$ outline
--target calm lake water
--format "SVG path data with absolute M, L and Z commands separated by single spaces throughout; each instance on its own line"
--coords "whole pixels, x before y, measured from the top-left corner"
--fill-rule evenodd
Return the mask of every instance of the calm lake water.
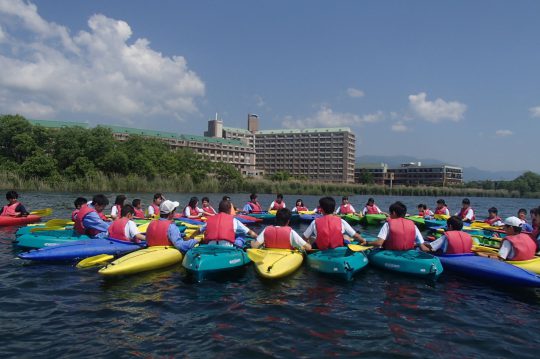
M 260 281 L 251 266 L 234 278 L 196 283 L 188 281 L 181 266 L 113 280 L 105 280 L 97 275 L 97 269 L 80 270 L 70 265 L 29 264 L 15 258 L 17 249 L 11 245 L 16 228 L 0 228 L 0 332 L 1 336 L 0 357 L 34 358 L 111 357 L 181 357 L 192 358 L 327 357 L 331 356 L 388 358 L 403 357 L 537 357 L 540 349 L 540 296 L 538 291 L 501 288 L 445 273 L 435 285 L 414 278 L 392 274 L 369 267 L 348 283 L 337 282 L 312 272 L 305 267 L 286 279 L 274 282 Z M 20 198 L 30 210 L 51 207 L 55 210 L 53 218 L 66 218 L 70 213 L 76 193 L 23 193 Z M 482 217 L 492 205 L 498 207 L 501 216 L 514 215 L 520 207 L 528 209 L 539 206 L 540 200 L 471 197 L 472 205 Z M 436 197 L 401 197 L 412 213 L 420 202 L 435 207 Z M 398 198 L 387 196 L 375 196 L 377 203 L 384 210 Z M 233 194 L 232 200 L 239 208 L 248 200 L 249 194 Z M 186 203 L 192 195 L 167 193 L 166 198 Z M 451 211 L 457 211 L 462 198 L 445 197 Z M 128 199 L 141 198 L 146 205 L 151 201 L 152 193 L 129 194 Z M 368 196 L 353 196 L 350 201 L 357 209 L 365 204 Z M 312 209 L 320 196 L 301 196 Z M 261 204 L 268 206 L 274 195 L 260 195 Z M 210 200 L 216 207 L 223 194 L 211 194 Z M 285 201 L 290 207 L 298 197 L 286 196 Z M 295 229 L 302 231 L 306 225 L 300 225 Z M 107 194 L 112 203 L 115 195 Z M 253 227 L 258 233 L 263 227 Z M 378 229 L 369 229 L 375 235 Z

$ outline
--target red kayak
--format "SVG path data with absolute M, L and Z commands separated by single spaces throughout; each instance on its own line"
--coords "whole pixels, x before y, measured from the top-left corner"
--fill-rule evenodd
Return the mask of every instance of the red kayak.
M 29 215 L 25 217 L 0 216 L 0 226 L 15 226 L 38 222 L 41 220 L 41 216 L 35 215 Z
M 251 221 L 256 222 L 261 222 L 264 220 L 261 218 L 254 217 L 247 215 L 238 214 L 234 217 L 240 218 Z

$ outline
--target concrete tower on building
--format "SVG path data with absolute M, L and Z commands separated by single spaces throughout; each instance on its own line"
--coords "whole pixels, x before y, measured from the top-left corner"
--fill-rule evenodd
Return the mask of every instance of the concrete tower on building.
M 258 131 L 259 129 L 259 119 L 257 115 L 253 114 L 248 114 L 248 131 L 252 133 L 254 133 Z
M 208 130 L 204 132 L 204 136 L 206 137 L 221 138 L 223 137 L 223 120 L 218 118 L 218 114 L 216 112 L 216 116 L 214 120 L 212 120 L 208 121 Z

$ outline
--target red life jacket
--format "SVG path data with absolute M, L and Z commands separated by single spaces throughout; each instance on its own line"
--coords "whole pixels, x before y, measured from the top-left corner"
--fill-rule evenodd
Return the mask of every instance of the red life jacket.
M 235 240 L 234 217 L 228 214 L 221 212 L 216 215 L 209 217 L 207 220 L 206 233 L 205 231 L 204 242 L 207 243 L 210 241 L 219 240 L 225 240 L 229 242 L 234 244 Z
M 133 216 L 138 219 L 143 219 L 145 218 L 144 211 L 143 211 L 140 209 L 134 208 L 135 215 Z
M 323 217 L 315 219 L 316 233 L 317 231 L 316 240 L 317 246 L 320 250 L 324 250 L 344 246 L 344 241 L 342 231 L 342 221 L 339 217 L 331 215 L 324 215 Z
M 467 219 L 466 218 L 466 215 L 469 210 L 473 211 L 473 215 L 470 221 L 474 221 L 475 219 L 474 210 L 470 207 L 466 208 L 468 209 L 464 209 L 462 208 L 459 213 L 459 217 L 463 220 Z M 467 221 L 469 221 L 468 219 Z
M 380 212 L 380 211 L 376 205 L 371 205 L 373 206 L 366 205 L 367 210 L 366 214 L 379 214 Z
M 154 211 L 154 215 L 155 215 L 159 216 L 160 214 L 160 210 L 159 206 L 155 205 L 157 204 L 152 203 L 151 206 L 152 207 Z
M 273 201 L 273 205 L 271 209 L 272 210 L 277 210 L 281 209 L 285 207 L 285 203 L 283 201 L 280 203 L 276 202 L 278 201 Z
M 508 236 L 504 237 L 504 240 L 508 240 L 512 245 L 514 252 L 514 257 L 510 260 L 515 261 L 520 261 L 532 259 L 535 257 L 536 248 L 536 244 L 527 234 L 521 233 L 520 234 Z
M 154 220 L 150 222 L 150 223 L 147 229 L 146 235 L 147 247 L 156 246 L 171 246 L 172 244 L 168 237 L 168 231 L 169 227 L 173 222 L 169 220 Z
M 83 235 L 85 234 L 90 236 L 94 236 L 100 233 L 102 233 L 101 232 L 95 229 L 87 228 L 84 227 L 83 221 L 86 215 L 93 212 L 97 213 L 99 215 L 96 210 L 92 207 L 86 206 L 82 206 L 78 213 L 77 214 L 74 222 L 74 228 L 79 234 Z
M 75 219 L 77 215 L 80 210 L 81 209 L 74 209 L 76 210 L 72 211 L 71 217 L 72 221 L 75 221 Z
M 354 211 L 352 210 L 350 205 L 341 205 L 340 208 L 340 214 L 347 214 L 354 213 Z
M 121 217 L 112 222 L 108 229 L 108 234 L 109 238 L 115 239 L 117 240 L 130 242 L 130 238 L 126 237 L 125 233 L 125 229 L 127 222 L 128 224 L 129 219 L 125 217 Z
M 98 212 L 100 213 L 97 213 L 100 218 L 104 221 L 110 221 L 103 212 Z
M 472 252 L 471 247 L 472 249 L 473 242 L 472 237 L 467 233 L 460 231 L 454 230 L 456 231 L 446 231 L 445 235 L 447 239 L 447 245 L 446 254 L 457 254 L 470 253 Z
M 117 214 L 116 214 L 119 219 L 121 216 L 122 205 L 121 207 L 121 205 L 115 204 L 114 207 L 116 207 L 117 211 Z
M 216 214 L 216 212 L 213 207 L 209 206 L 207 207 L 202 207 L 202 210 L 208 213 L 212 214 Z
M 19 202 L 12 203 L 14 204 L 4 206 L 1 214 L 0 215 L 3 216 L 13 216 L 11 217 L 17 216 L 16 209 L 19 206 L 20 202 Z
M 424 217 L 425 216 L 425 212 L 422 210 L 423 211 L 419 211 L 418 216 Z
M 251 210 L 251 211 L 256 213 L 258 212 L 262 212 L 262 209 L 259 203 L 257 202 L 248 202 L 247 204 L 250 206 Z
M 440 208 L 436 208 L 434 213 L 440 215 L 445 215 L 447 214 L 446 210 L 447 212 L 447 208 L 448 207 L 444 206 Z
M 429 208 L 424 211 L 424 216 L 432 216 L 434 214 Z
M 300 206 L 296 206 L 297 213 L 298 212 L 303 211 L 307 211 L 310 210 L 306 207 Z
M 398 218 L 394 219 L 390 218 L 387 220 L 389 227 L 389 232 L 387 237 L 383 244 L 383 249 L 394 250 L 398 250 L 402 251 L 407 250 L 414 249 L 415 245 L 416 229 L 414 222 L 403 218 Z
M 532 233 L 530 233 L 530 237 L 536 242 L 538 238 L 538 237 L 540 234 L 540 228 L 537 227 L 536 229 L 535 227 Z
M 294 249 L 290 241 L 292 228 L 288 226 L 282 227 L 271 226 L 267 226 L 264 231 L 264 242 L 266 248 Z
M 498 221 L 501 221 L 501 218 L 497 216 L 494 218 L 488 218 L 484 220 L 484 223 L 486 223 L 490 225 L 494 225 L 492 224 Z

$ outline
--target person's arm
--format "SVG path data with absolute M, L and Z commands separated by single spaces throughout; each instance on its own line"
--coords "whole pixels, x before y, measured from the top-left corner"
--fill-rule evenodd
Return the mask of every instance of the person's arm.
M 435 252 L 440 249 L 442 249 L 442 252 L 445 252 L 445 248 L 444 247 L 446 240 L 446 236 L 444 235 L 439 238 L 435 240 L 430 243 L 424 243 L 424 244 L 431 252 Z
M 471 208 L 469 208 L 469 210 L 467 212 L 465 220 L 470 221 L 472 221 L 472 219 L 474 215 L 474 210 Z
M 150 217 L 154 215 L 154 210 L 153 206 L 150 205 L 147 210 L 148 214 L 148 217 Z
M 315 221 L 314 219 L 305 231 L 304 230 L 303 237 L 307 243 L 312 243 L 315 241 L 316 237 L 316 230 Z
M 238 231 L 254 239 L 257 238 L 257 234 L 253 231 L 248 228 L 242 223 L 237 219 L 235 218 L 233 219 L 234 223 L 235 232 Z
M 388 222 L 385 222 L 380 231 L 379 232 L 378 236 L 377 234 L 378 239 L 374 241 L 369 242 L 368 244 L 379 247 L 382 246 L 388 235 L 389 227 Z
M 132 241 L 137 243 L 146 239 L 144 235 L 140 233 L 134 221 L 129 220 L 131 221 L 128 221 L 128 238 Z
M 15 213 L 16 211 L 16 216 L 27 216 L 29 213 L 26 209 L 23 204 L 19 203 L 17 207 L 16 208 Z
M 251 241 L 251 247 L 253 248 L 257 248 L 261 247 L 264 243 L 264 230 L 265 232 L 264 228 L 258 236 L 257 236 L 256 240 Z
M 195 239 L 183 240 L 183 239 L 177 226 L 174 223 L 169 226 L 168 232 L 168 236 L 169 240 L 173 243 L 174 247 L 184 254 L 196 245 L 199 241 Z
M 424 243 L 424 241 L 423 237 L 418 228 L 418 227 L 415 226 L 415 241 L 416 243 L 422 251 L 427 252 L 431 251 L 430 250 Z
M 112 222 L 106 222 L 102 220 L 96 212 L 90 212 L 84 217 L 83 222 L 84 227 L 88 229 L 92 229 L 96 230 L 100 232 L 107 232 L 108 228 L 111 223 Z
M 274 205 L 274 201 L 272 201 L 267 211 L 271 211 Z
M 296 248 L 307 250 L 311 250 L 312 248 L 310 244 L 303 240 L 297 232 L 293 230 L 291 230 L 291 245 Z
M 342 219 L 341 221 L 342 223 L 342 233 L 343 233 L 355 239 L 361 243 L 359 244 L 366 244 L 367 242 L 361 235 L 361 234 L 356 232 L 347 222 Z
M 511 253 L 512 255 L 513 249 L 511 243 L 507 240 L 503 240 L 501 244 L 501 246 L 498 253 L 498 257 L 504 260 L 505 260 L 510 257 Z

